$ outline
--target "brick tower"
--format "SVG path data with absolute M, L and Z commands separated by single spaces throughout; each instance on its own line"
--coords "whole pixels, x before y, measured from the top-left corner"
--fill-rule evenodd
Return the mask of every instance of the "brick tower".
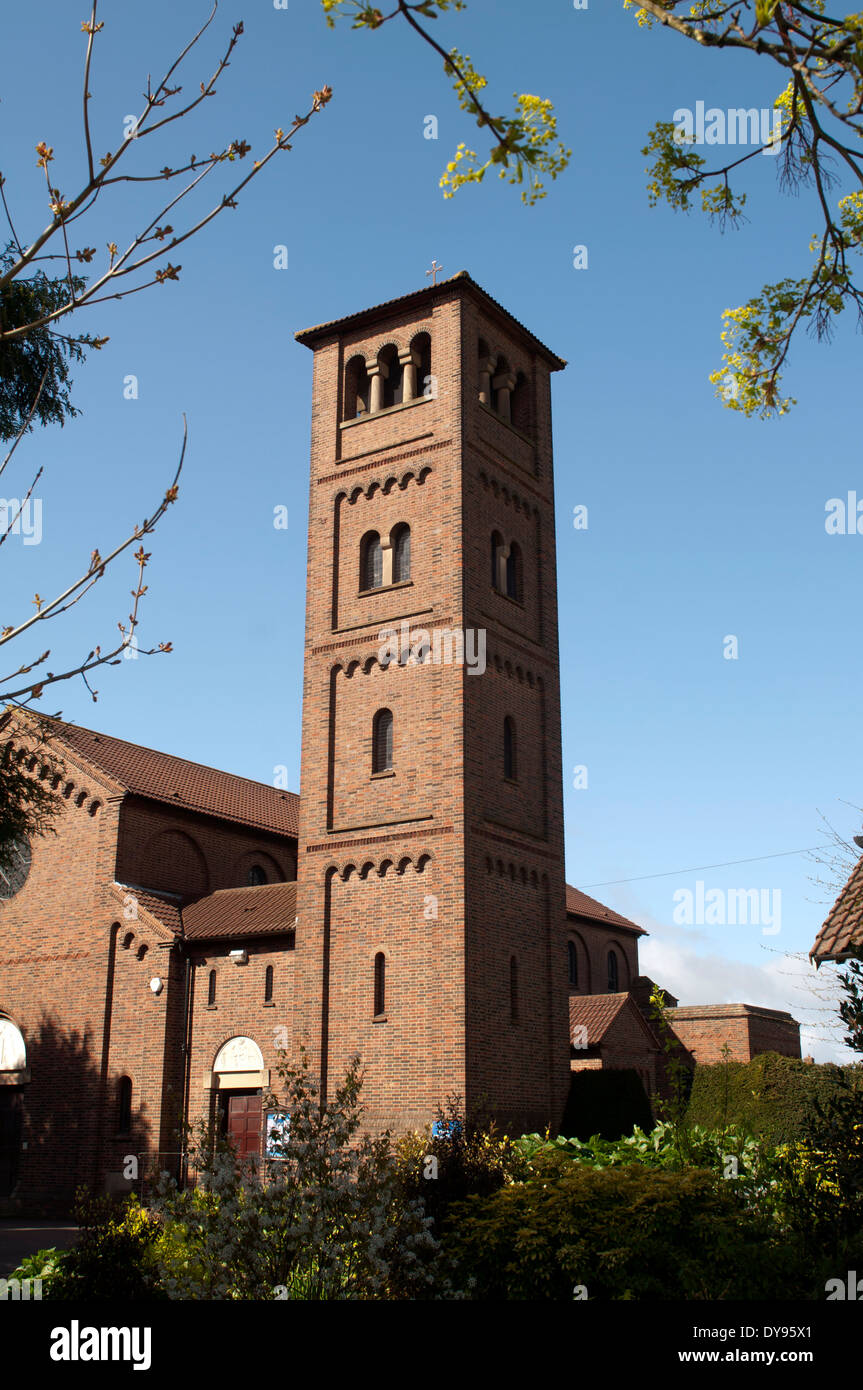
M 331 1096 L 353 1052 L 363 1058 L 367 1127 L 425 1125 L 448 1095 L 459 1093 L 470 1111 L 483 1103 L 504 1124 L 535 1127 L 559 1123 L 569 1080 L 560 710 L 550 394 L 550 373 L 566 365 L 462 271 L 447 281 L 295 335 L 314 352 L 310 504 L 299 845 L 295 1021 Z

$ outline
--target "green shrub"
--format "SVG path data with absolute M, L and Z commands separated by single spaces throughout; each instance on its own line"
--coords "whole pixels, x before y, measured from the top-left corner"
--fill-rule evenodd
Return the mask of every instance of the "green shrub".
M 558 1154 L 537 1161 L 534 1179 L 513 1184 L 486 1198 L 473 1197 L 451 1209 L 444 1231 L 444 1249 L 456 1281 L 471 1285 L 474 1298 L 498 1300 L 573 1300 L 575 1286 L 585 1286 L 589 1299 L 786 1299 L 811 1294 L 794 1245 L 782 1239 L 770 1219 L 744 1210 L 727 1185 L 710 1173 L 693 1168 L 682 1172 L 654 1171 L 638 1165 L 599 1170 L 575 1163 Z
M 82 1190 L 77 1194 L 74 1214 L 80 1229 L 75 1245 L 59 1256 L 56 1269 L 50 1279 L 48 1295 L 51 1299 L 93 1301 L 137 1301 L 164 1298 L 153 1258 L 154 1247 L 162 1228 L 158 1220 L 142 1208 L 134 1197 L 121 1204 L 106 1196 L 95 1197 Z
M 763 1053 L 746 1063 L 725 1062 L 697 1065 L 686 1120 L 708 1128 L 722 1129 L 729 1123 L 775 1144 L 791 1142 L 803 1133 L 817 1105 L 825 1105 L 841 1093 L 844 1073 L 850 1084 L 859 1088 L 863 1085 L 863 1068 L 859 1064 L 843 1068 L 830 1064 L 810 1064 L 774 1053 Z
M 498 1134 L 493 1123 L 478 1115 L 469 1121 L 462 1112 L 459 1097 L 450 1097 L 445 1108 L 437 1107 L 437 1119 L 443 1134 L 433 1135 L 430 1127 L 423 1132 L 416 1131 L 402 1136 L 395 1144 L 400 1186 L 406 1199 L 421 1199 L 436 1235 L 451 1205 L 471 1195 L 483 1196 L 497 1191 L 525 1168 L 520 1142 Z

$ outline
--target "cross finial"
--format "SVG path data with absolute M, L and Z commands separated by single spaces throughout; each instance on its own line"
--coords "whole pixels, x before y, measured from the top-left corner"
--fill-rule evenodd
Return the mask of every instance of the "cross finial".
M 432 262 L 431 268 L 425 272 L 426 276 L 432 275 L 433 279 L 433 285 L 436 285 L 436 276 L 439 271 L 442 271 L 443 267 L 439 265 L 435 259 Z

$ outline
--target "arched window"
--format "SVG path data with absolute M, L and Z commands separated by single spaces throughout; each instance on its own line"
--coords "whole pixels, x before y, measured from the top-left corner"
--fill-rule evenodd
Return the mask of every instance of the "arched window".
M 119 1078 L 118 1091 L 118 1133 L 125 1134 L 131 1130 L 132 1120 L 132 1098 L 133 1088 L 131 1079 L 126 1075 Z
M 381 587 L 383 580 L 383 554 L 379 534 L 375 532 L 368 532 L 362 539 L 360 547 L 360 591 L 367 591 Z
M 392 770 L 393 764 L 393 715 L 389 709 L 381 709 L 374 715 L 372 734 L 372 773 L 379 773 Z
M 522 596 L 522 571 L 521 550 L 516 542 L 512 542 L 509 548 L 509 553 L 506 560 L 506 593 L 508 597 L 520 601 Z
M 493 370 L 493 365 L 487 342 L 481 337 L 478 342 L 478 398 L 484 404 L 490 406 L 492 402 L 491 375 Z
M 508 423 L 511 419 L 511 394 L 515 379 L 508 362 L 506 358 L 502 356 L 498 358 L 492 383 L 493 398 L 492 402 L 494 410 Z
M 608 992 L 617 992 L 619 987 L 619 977 L 618 960 L 616 952 L 613 949 L 608 952 L 607 962 L 608 966 Z
M 578 987 L 578 962 L 576 946 L 571 940 L 568 944 L 568 973 L 569 985 L 572 987 Z
M 346 368 L 344 418 L 349 420 L 368 414 L 370 407 L 370 381 L 364 357 L 358 355 L 351 359 Z
M 402 366 L 399 361 L 397 349 L 391 343 L 378 354 L 378 361 L 383 379 L 381 399 L 381 408 L 385 409 L 401 402 L 403 397 L 402 388 Z
M 392 575 L 394 584 L 408 581 L 411 576 L 411 536 L 410 527 L 405 523 L 401 523 L 393 529 L 391 534 L 392 552 Z
M 530 398 L 528 382 L 524 374 L 519 372 L 512 393 L 510 407 L 512 425 L 526 435 L 531 433 L 530 404 Z
M 515 780 L 517 767 L 516 756 L 516 736 L 514 720 L 508 715 L 504 721 L 504 777 L 508 780 Z
M 209 972 L 208 983 L 208 1006 L 215 1006 L 216 998 L 216 971 L 214 969 Z
M 265 973 L 265 1003 L 272 1003 L 273 995 L 274 970 L 272 965 L 267 965 Z
M 247 882 L 248 886 L 260 886 L 267 883 L 266 873 L 262 866 L 255 864 L 248 869 Z
M 495 590 L 499 590 L 500 576 L 500 552 L 503 546 L 503 539 L 499 532 L 495 531 L 491 537 L 491 582 L 492 586 Z
M 429 396 L 433 394 L 434 383 L 432 379 L 431 341 L 428 332 L 421 332 L 411 340 L 410 348 L 418 359 L 418 364 L 416 368 L 417 378 L 417 397 Z
M 384 953 L 380 952 L 375 955 L 374 966 L 374 1016 L 378 1017 L 386 1013 L 386 982 L 385 978 L 386 966 Z
M 510 960 L 510 1011 L 512 1023 L 517 1023 L 518 1019 L 518 965 L 516 957 L 512 956 Z

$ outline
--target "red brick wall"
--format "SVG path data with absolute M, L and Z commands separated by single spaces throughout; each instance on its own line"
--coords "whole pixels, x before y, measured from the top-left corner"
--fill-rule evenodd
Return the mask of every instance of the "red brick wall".
M 130 797 L 122 805 L 115 877 L 121 882 L 196 897 L 221 889 L 245 886 L 251 864 L 259 864 L 266 870 L 268 882 L 288 881 L 296 878 L 295 848 L 290 840 L 237 825 Z
M 752 1012 L 735 1005 L 683 1007 L 669 1011 L 669 1018 L 677 1038 L 693 1055 L 696 1062 L 711 1063 L 723 1060 L 722 1047 L 727 1042 L 731 1059 L 745 1062 L 764 1051 L 776 1051 L 783 1055 L 800 1057 L 799 1025 L 791 1018 L 773 1017 L 765 1011 Z
M 606 926 L 583 919 L 575 920 L 568 918 L 566 930 L 566 940 L 575 942 L 578 959 L 578 988 L 568 987 L 571 994 L 602 994 L 608 992 L 608 951 L 613 948 L 618 955 L 618 992 L 628 991 L 638 974 L 638 938 L 629 933 L 614 930 L 613 925 Z

